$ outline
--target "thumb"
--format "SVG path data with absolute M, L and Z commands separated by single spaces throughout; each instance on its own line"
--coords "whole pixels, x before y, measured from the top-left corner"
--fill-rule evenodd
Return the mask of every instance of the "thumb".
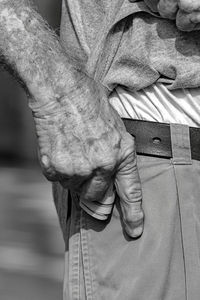
M 179 30 L 191 32 L 189 31 L 198 30 L 200 29 L 200 12 L 198 11 L 190 13 L 188 13 L 182 10 L 179 10 L 177 14 L 176 20 L 176 24 Z
M 126 231 L 128 235 L 134 238 L 138 237 L 142 234 L 143 230 L 144 214 L 142 208 L 142 196 L 141 185 L 136 162 L 136 155 L 134 149 L 121 164 L 116 175 L 115 182 L 116 189 L 120 199 L 120 205 L 122 210 L 124 226 Z

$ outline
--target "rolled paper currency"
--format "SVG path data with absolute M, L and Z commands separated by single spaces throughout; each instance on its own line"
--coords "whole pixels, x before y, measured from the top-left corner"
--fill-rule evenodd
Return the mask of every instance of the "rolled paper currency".
M 115 199 L 115 191 L 114 191 L 112 186 L 110 186 L 104 197 L 101 201 L 92 201 L 87 201 L 80 199 L 80 205 L 83 210 L 93 217 L 99 220 L 107 220 L 110 215 L 112 211 Z

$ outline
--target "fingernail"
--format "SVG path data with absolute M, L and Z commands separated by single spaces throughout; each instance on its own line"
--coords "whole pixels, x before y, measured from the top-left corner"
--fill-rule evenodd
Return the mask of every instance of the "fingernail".
M 133 228 L 133 229 L 126 225 L 125 229 L 127 234 L 131 237 L 133 238 L 137 238 L 141 236 L 143 232 L 143 223 L 142 225 L 135 228 Z
M 125 226 L 125 230 L 130 237 L 135 238 L 136 238 L 142 235 L 144 227 L 144 215 L 143 210 L 141 210 L 138 212 L 133 214 L 131 219 L 129 219 L 128 223 L 127 220 L 124 220 Z

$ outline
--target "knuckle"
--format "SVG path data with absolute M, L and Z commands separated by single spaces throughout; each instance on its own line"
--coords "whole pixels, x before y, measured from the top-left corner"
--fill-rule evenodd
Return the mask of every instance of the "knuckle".
M 186 13 L 182 11 L 179 11 L 178 15 L 177 13 L 176 24 L 177 28 L 182 31 L 189 31 L 193 30 L 193 29 L 195 25 L 194 23 L 190 22 L 190 18 L 189 14 Z
M 121 138 L 122 138 L 120 133 L 119 133 L 116 129 L 112 135 L 113 145 L 114 147 L 118 147 L 119 149 Z
M 53 153 L 48 158 L 44 157 L 41 158 L 41 162 L 43 170 L 43 172 L 47 179 L 51 181 L 58 181 L 62 179 L 64 177 L 71 177 L 73 174 L 73 167 L 70 161 L 67 156 L 65 157 L 61 155 L 58 155 Z
M 39 155 L 39 159 L 40 165 L 42 169 L 42 171 L 44 175 L 47 179 L 47 180 L 51 181 L 55 181 L 56 177 L 55 179 L 55 174 L 56 174 L 55 170 L 51 163 L 51 159 L 49 157 L 46 153 L 44 154 L 45 153 L 40 153 Z
M 195 10 L 199 9 L 200 6 L 199 1 L 194 1 L 182 0 L 177 1 L 179 2 L 179 8 L 185 12 L 190 13 Z
M 70 157 L 67 155 L 61 157 L 57 156 L 52 157 L 52 165 L 54 169 L 55 169 L 57 173 L 65 177 L 67 177 L 66 176 L 70 178 L 75 177 L 89 177 L 92 173 L 92 169 L 87 159 L 84 158 L 80 156 L 79 158 L 75 157 Z
M 178 2 L 173 0 L 160 0 L 157 6 L 159 11 L 163 16 L 164 17 L 170 17 L 177 12 L 178 8 Z
M 120 150 L 113 150 L 113 148 L 108 147 L 102 151 L 99 155 L 96 155 L 91 158 L 91 165 L 94 173 L 96 171 L 108 172 L 112 172 L 115 168 L 117 164 L 117 160 L 118 152 Z
M 59 155 L 52 155 L 51 160 L 51 165 L 57 172 L 61 173 L 65 173 L 66 171 L 71 173 L 70 163 L 69 162 L 66 156 L 65 159 L 63 156 Z
M 126 133 L 123 138 L 121 145 L 122 151 L 123 149 L 123 152 L 127 153 L 131 153 L 135 152 L 135 137 L 132 136 L 128 133 Z
M 93 170 L 88 160 L 80 154 L 79 157 L 74 155 L 69 155 L 69 153 L 64 154 L 60 152 L 60 154 L 57 150 L 47 154 L 43 153 L 39 155 L 40 163 L 44 174 L 47 178 L 49 180 L 59 180 L 64 177 L 70 178 L 75 177 L 87 177 L 91 175 L 93 171 Z
M 135 146 L 135 137 L 134 137 L 129 134 L 128 138 L 127 136 L 127 141 L 130 147 L 134 148 Z
M 133 145 L 135 144 L 135 137 L 127 132 L 126 132 L 124 136 L 125 141 L 130 144 Z
M 42 155 L 40 159 L 42 167 L 45 169 L 49 169 L 51 165 L 50 162 L 50 160 L 48 156 L 44 154 L 45 155 Z
M 97 170 L 101 171 L 103 173 L 107 173 L 109 174 L 113 172 L 116 166 L 117 162 L 116 158 L 111 156 L 104 157 L 99 160 L 98 165 L 96 169 Z
M 87 164 L 87 160 L 86 162 L 82 163 L 84 162 L 78 164 L 74 166 L 74 175 L 77 176 L 83 177 L 87 177 L 91 176 L 92 172 L 93 172 L 92 169 L 92 168 L 88 162 Z

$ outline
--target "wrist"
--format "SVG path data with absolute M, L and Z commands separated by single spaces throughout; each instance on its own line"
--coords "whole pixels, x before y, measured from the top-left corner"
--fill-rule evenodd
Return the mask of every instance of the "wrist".
M 74 67 L 64 51 L 60 43 L 55 34 L 51 32 L 39 15 L 30 7 L 24 4 L 24 0 L 18 1 L 10 0 L 4 1 L 0 0 L 0 8 L 4 8 L 3 13 L 0 9 L 0 50 L 5 56 L 6 60 L 15 70 L 27 88 L 30 95 L 29 104 L 35 116 L 51 115 L 58 114 L 63 111 L 63 107 L 67 107 L 66 111 L 73 111 L 73 114 L 78 115 L 80 111 L 84 110 L 88 112 L 95 108 L 99 99 L 99 87 L 95 82 L 82 72 Z
M 55 116 L 59 116 L 59 115 L 63 114 L 64 108 L 63 106 L 62 106 L 55 100 L 50 101 L 46 102 L 37 102 L 32 100 L 34 99 L 31 98 L 28 104 L 32 112 L 34 118 L 39 119 L 47 119 L 51 118 Z
M 59 80 L 55 78 L 55 82 L 52 83 L 53 88 L 46 86 L 35 86 L 31 90 L 31 95 L 29 95 L 28 100 L 29 106 L 35 116 L 60 114 L 60 112 L 73 110 L 75 113 L 75 107 L 79 108 L 90 105 L 91 107 L 95 104 L 95 100 L 99 99 L 99 90 L 96 85 L 96 83 L 84 74 L 77 71 L 73 70 L 73 74 L 69 72 L 64 73 L 67 75 L 61 76 Z

